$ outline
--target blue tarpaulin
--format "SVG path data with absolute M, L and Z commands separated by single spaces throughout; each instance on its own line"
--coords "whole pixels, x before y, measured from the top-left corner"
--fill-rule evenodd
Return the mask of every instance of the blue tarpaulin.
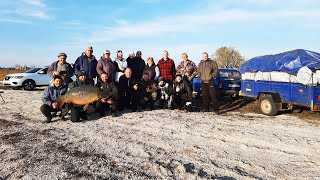
M 279 71 L 286 72 L 290 74 L 296 75 L 299 69 L 302 67 L 306 66 L 313 71 L 320 69 L 320 53 L 310 51 L 301 49 L 298 49 L 286 52 L 285 52 L 278 54 L 272 55 L 268 55 L 255 57 L 247 61 L 241 66 L 240 71 L 241 73 L 250 72 L 256 72 L 260 71 L 262 72 Z

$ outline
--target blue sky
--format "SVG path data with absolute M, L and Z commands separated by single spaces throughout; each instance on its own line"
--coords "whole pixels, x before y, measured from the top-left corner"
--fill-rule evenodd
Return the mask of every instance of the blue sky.
M 191 0 L 134 0 L 130 1 L 120 0 L 99 0 L 93 1 L 75 0 L 0 0 L 0 32 L 2 53 L 0 67 L 14 66 L 16 64 L 41 66 L 50 64 L 57 59 L 57 55 L 62 51 L 68 54 L 68 62 L 73 63 L 78 56 L 90 45 L 94 47 L 94 55 L 99 59 L 104 49 L 109 49 L 114 59 L 116 50 L 122 49 L 126 57 L 130 51 L 142 50 L 144 59 L 152 55 L 156 61 L 161 58 L 162 50 L 168 50 L 170 56 L 177 63 L 181 61 L 181 53 L 186 52 L 191 60 L 198 63 L 204 50 L 212 55 L 218 47 L 229 46 L 236 48 L 247 59 L 261 55 L 278 53 L 299 48 L 320 52 L 320 3 L 316 0 Z

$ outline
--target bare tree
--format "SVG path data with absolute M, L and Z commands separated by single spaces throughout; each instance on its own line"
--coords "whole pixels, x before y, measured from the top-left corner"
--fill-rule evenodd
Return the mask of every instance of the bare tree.
M 235 48 L 231 47 L 222 47 L 218 49 L 217 49 L 212 59 L 215 60 L 220 68 L 239 68 L 244 61 L 244 58 Z
M 15 69 L 20 69 L 18 70 L 22 69 L 22 66 L 18 64 L 16 64 L 15 67 Z

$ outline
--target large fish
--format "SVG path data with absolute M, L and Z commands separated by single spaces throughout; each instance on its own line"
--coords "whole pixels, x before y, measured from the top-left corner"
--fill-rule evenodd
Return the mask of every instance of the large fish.
M 81 105 L 85 105 L 83 109 L 86 110 L 89 104 L 102 98 L 106 96 L 105 95 L 102 90 L 97 87 L 93 86 L 89 86 L 85 85 L 86 86 L 82 86 L 73 88 L 66 93 L 66 94 L 58 98 L 56 101 L 58 104 L 59 108 L 62 108 L 63 104 L 67 102 L 70 102 L 74 104 Z

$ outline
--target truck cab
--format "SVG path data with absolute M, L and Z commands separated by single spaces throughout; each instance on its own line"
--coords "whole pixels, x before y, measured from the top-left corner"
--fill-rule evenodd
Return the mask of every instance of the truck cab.
M 215 87 L 217 94 L 217 98 L 221 98 L 228 95 L 233 97 L 237 97 L 239 96 L 239 92 L 241 89 L 241 75 L 239 71 L 235 69 L 225 68 L 219 68 L 219 72 L 216 78 L 214 79 L 215 83 Z M 195 77 L 192 82 L 193 92 L 195 94 L 200 95 L 201 91 L 201 79 L 197 77 Z

